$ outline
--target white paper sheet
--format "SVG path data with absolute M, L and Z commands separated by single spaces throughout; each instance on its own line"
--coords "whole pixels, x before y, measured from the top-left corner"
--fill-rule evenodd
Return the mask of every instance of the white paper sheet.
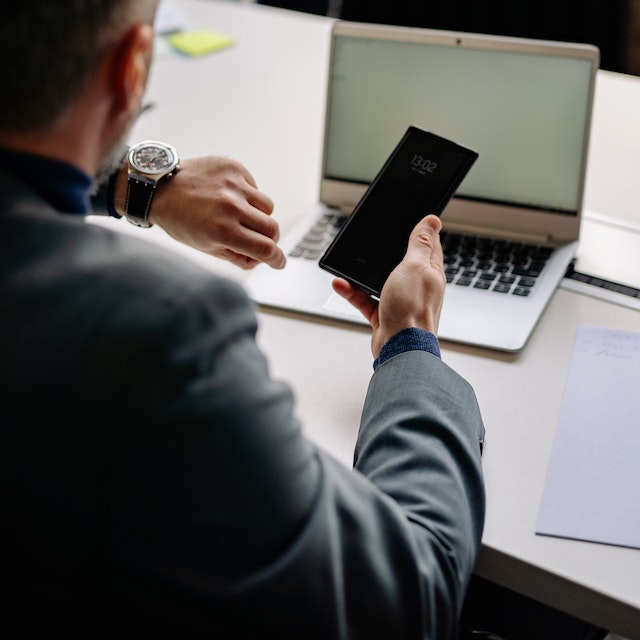
M 162 0 L 158 7 L 154 26 L 157 33 L 161 35 L 185 30 L 187 25 L 185 17 L 179 6 L 171 0 Z
M 580 327 L 577 332 L 559 419 L 536 525 L 536 533 L 629 547 L 640 548 L 640 333 L 592 327 Z

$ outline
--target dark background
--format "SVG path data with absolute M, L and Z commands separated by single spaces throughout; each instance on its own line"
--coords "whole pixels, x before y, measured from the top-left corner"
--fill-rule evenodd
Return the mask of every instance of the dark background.
M 261 4 L 342 18 L 347 20 L 522 37 L 594 44 L 599 47 L 601 55 L 601 68 L 606 70 L 640 75 L 640 57 L 636 52 L 635 24 L 640 22 L 636 15 L 640 14 L 640 0 L 448 0 L 444 1 L 418 0 L 257 0 Z

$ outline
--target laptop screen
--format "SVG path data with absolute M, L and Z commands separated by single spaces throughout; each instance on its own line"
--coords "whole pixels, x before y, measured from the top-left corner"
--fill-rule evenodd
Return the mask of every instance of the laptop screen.
M 324 161 L 324 178 L 369 184 L 409 125 L 415 125 L 478 151 L 480 158 L 458 190 L 457 196 L 481 201 L 501 203 L 575 215 L 580 204 L 586 158 L 594 66 L 598 65 L 597 48 L 585 46 L 581 54 L 571 54 L 569 46 L 537 47 L 534 43 L 501 38 L 494 42 L 491 37 L 433 32 L 433 37 L 423 36 L 406 39 L 359 37 L 338 34 L 334 38 L 329 82 Z

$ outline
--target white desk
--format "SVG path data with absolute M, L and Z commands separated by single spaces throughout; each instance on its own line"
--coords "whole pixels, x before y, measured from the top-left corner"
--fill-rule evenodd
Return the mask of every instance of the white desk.
M 640 313 L 560 288 L 524 351 L 515 357 L 444 342 L 443 358 L 475 386 L 488 432 L 484 458 L 489 505 L 477 573 L 634 639 L 640 639 L 640 551 L 534 535 L 534 528 L 577 325 L 591 324 L 630 330 L 640 330 Z M 131 139 L 158 138 L 175 144 L 183 156 L 217 153 L 231 155 L 248 166 L 262 189 L 274 199 L 280 225 L 285 230 L 316 197 L 320 172 L 320 151 L 330 19 L 254 5 L 222 0 L 175 0 L 191 28 L 210 27 L 236 37 L 235 47 L 196 60 L 158 53 L 147 97 L 156 105 L 142 116 Z M 349 466 L 365 390 L 372 370 L 368 331 L 290 315 L 261 312 L 260 342 L 269 357 L 274 374 L 292 383 L 297 399 L 297 409 L 309 437 Z M 587 208 L 640 225 L 640 79 L 599 72 L 587 192 Z M 123 222 L 112 222 L 130 233 L 137 233 L 166 244 L 218 272 L 240 280 L 245 274 L 231 265 L 175 245 L 158 228 L 142 232 Z

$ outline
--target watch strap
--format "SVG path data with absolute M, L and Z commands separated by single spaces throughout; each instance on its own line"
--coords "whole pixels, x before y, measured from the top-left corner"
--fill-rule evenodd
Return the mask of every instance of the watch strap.
M 139 227 L 148 228 L 152 226 L 149 220 L 149 215 L 152 199 L 157 185 L 156 181 L 150 179 L 146 177 L 131 173 L 128 177 L 127 191 L 124 209 L 128 221 Z

